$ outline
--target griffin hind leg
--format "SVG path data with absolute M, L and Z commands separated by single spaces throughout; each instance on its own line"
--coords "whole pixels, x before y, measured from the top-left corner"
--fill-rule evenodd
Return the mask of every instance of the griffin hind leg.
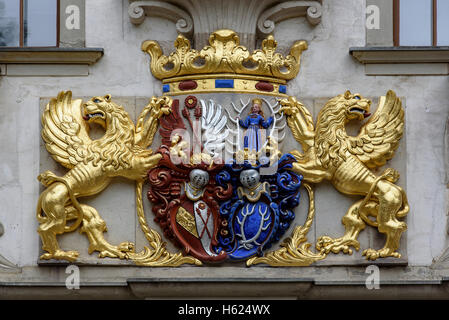
M 72 262 L 76 260 L 79 254 L 77 251 L 64 251 L 60 249 L 56 236 L 65 232 L 67 216 L 65 204 L 69 198 L 68 191 L 65 185 L 61 183 L 53 183 L 43 192 L 39 198 L 37 214 L 40 224 L 38 228 L 38 232 L 42 241 L 42 249 L 48 252 L 44 254 L 39 258 L 47 260 L 52 259 L 67 260 Z
M 57 241 L 55 229 L 64 229 L 59 222 L 49 221 L 49 223 L 44 223 L 39 226 L 38 232 L 41 238 L 43 244 L 42 249 L 48 252 L 40 256 L 40 259 L 47 260 L 53 259 L 62 260 L 67 260 L 71 262 L 75 261 L 80 254 L 76 251 L 65 251 L 61 250 Z
M 374 195 L 379 199 L 379 207 L 377 217 L 378 228 L 379 232 L 386 234 L 386 242 L 383 248 L 379 250 L 371 249 L 366 250 L 361 254 L 365 255 L 368 260 L 376 260 L 377 258 L 390 257 L 400 258 L 402 256 L 396 251 L 399 247 L 399 243 L 401 235 L 407 228 L 407 225 L 397 219 L 399 211 L 406 201 L 403 196 L 404 193 L 401 188 L 388 181 L 381 180 L 377 185 Z
M 329 252 L 338 253 L 341 251 L 344 253 L 351 255 L 353 251 L 349 248 L 352 246 L 358 251 L 360 248 L 360 244 L 357 238 L 359 234 L 366 226 L 364 222 L 360 217 L 360 206 L 364 200 L 360 200 L 351 206 L 344 217 L 342 219 L 342 223 L 345 227 L 345 233 L 342 237 L 338 238 L 332 238 L 327 236 L 323 236 L 319 238 L 317 242 L 316 247 L 320 252 L 329 253 Z M 365 206 L 363 210 L 367 210 L 367 206 Z
M 85 205 L 81 205 L 83 212 L 83 225 L 79 233 L 86 233 L 90 244 L 88 251 L 90 255 L 94 251 L 99 251 L 99 257 L 101 258 L 108 257 L 113 258 L 128 259 L 128 252 L 134 252 L 134 244 L 130 242 L 123 242 L 118 246 L 110 245 L 105 239 L 103 233 L 107 231 L 106 223 L 100 216 L 95 208 Z

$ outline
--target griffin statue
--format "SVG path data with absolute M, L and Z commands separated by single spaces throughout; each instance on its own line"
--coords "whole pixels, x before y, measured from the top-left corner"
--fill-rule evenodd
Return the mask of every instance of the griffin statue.
M 365 196 L 351 206 L 342 220 L 346 231 L 342 237 L 335 239 L 325 236 L 319 238 L 316 247 L 322 253 L 337 252 L 352 253 L 351 246 L 359 250 L 358 234 L 368 225 L 377 227 L 378 231 L 386 235 L 386 243 L 381 250 L 369 249 L 362 251 L 368 260 L 375 260 L 382 257 L 401 257 L 397 251 L 401 235 L 407 228 L 406 224 L 398 219 L 406 216 L 409 210 L 406 194 L 403 189 L 394 184 L 400 176 L 395 169 L 387 169 L 378 177 L 369 170 L 382 166 L 393 157 L 403 133 L 404 123 L 404 112 L 401 101 L 391 89 L 386 96 L 380 98 L 378 109 L 361 129 L 359 135 L 353 138 L 346 133 L 345 124 L 352 120 L 361 121 L 370 116 L 371 101 L 358 94 L 353 94 L 348 91 L 329 100 L 319 113 L 315 127 L 311 114 L 296 98 L 292 97 L 281 100 L 282 110 L 287 116 L 287 122 L 292 131 L 294 138 L 302 145 L 303 153 L 297 151 L 289 152 L 296 157 L 292 170 L 303 175 L 305 182 L 318 183 L 324 180 L 329 180 L 339 192 L 350 195 Z
M 99 256 L 124 259 L 134 252 L 134 243 L 124 242 L 117 246 L 109 244 L 102 235 L 107 229 L 97 210 L 90 206 L 78 203 L 78 198 L 97 194 L 106 188 L 114 177 L 120 176 L 137 181 L 143 181 L 148 171 L 157 165 L 161 157 L 160 153 L 153 155 L 151 149 L 147 149 L 151 144 L 158 125 L 158 119 L 164 114 L 169 114 L 172 101 L 169 97 L 158 98 L 153 97 L 139 116 L 136 127 L 123 107 L 112 102 L 110 95 L 94 97 L 84 104 L 80 99 L 72 100 L 72 92 L 59 92 L 57 99 L 52 99 L 46 107 L 42 117 L 42 135 L 46 148 L 54 159 L 69 170 L 64 176 L 60 177 L 49 171 L 40 174 L 38 179 L 46 188 L 39 197 L 37 208 L 38 232 L 42 240 L 42 248 L 48 252 L 42 255 L 40 259 L 61 259 L 75 261 L 80 253 L 73 251 L 62 251 L 55 236 L 68 232 L 74 231 L 81 225 L 80 231 L 86 233 L 90 243 L 89 252 L 100 251 Z M 96 141 L 89 138 L 89 123 L 97 123 L 105 129 L 105 135 Z M 66 222 L 75 220 L 71 225 Z

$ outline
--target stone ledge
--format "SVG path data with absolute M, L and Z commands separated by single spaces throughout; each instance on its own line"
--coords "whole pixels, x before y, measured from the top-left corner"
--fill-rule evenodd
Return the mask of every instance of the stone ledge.
M 0 48 L 0 64 L 77 64 L 86 64 L 90 65 L 95 63 L 104 55 L 104 48 Z
M 351 47 L 348 52 L 356 59 L 363 64 L 374 63 L 449 63 L 449 47 L 403 47 Z
M 323 267 L 311 267 L 284 269 L 269 267 L 260 267 L 241 270 L 235 267 L 202 269 L 192 267 L 168 268 L 153 268 L 131 267 L 122 268 L 101 266 L 93 267 L 80 267 L 80 290 L 67 290 L 65 283 L 67 275 L 64 268 L 55 267 L 51 269 L 36 267 L 24 267 L 21 274 L 0 274 L 0 299 L 23 299 L 27 298 L 66 299 L 157 299 L 165 298 L 193 299 L 208 298 L 245 299 L 251 297 L 261 299 L 368 299 L 449 299 L 449 269 L 438 271 L 432 270 L 427 267 L 388 267 L 380 269 L 380 290 L 370 290 L 365 286 L 368 275 L 365 268 Z
M 365 64 L 365 75 L 383 75 L 387 76 L 396 75 L 449 75 L 449 63 L 381 63 L 375 63 L 371 64 Z
M 449 74 L 449 47 L 404 47 L 351 47 L 348 52 L 359 62 L 365 64 L 365 75 L 371 75 L 445 75 Z
M 259 298 L 266 297 L 296 297 L 301 295 L 310 290 L 313 284 L 313 280 L 305 281 L 273 281 L 269 280 L 262 281 L 258 279 L 232 280 L 200 280 L 186 281 L 172 280 L 160 281 L 150 279 L 146 280 L 128 279 L 129 287 L 134 296 L 145 299 L 152 298 L 187 297 L 195 298 L 214 297 L 239 298 L 246 297 L 255 297 Z
M 135 282 L 131 280 L 128 285 L 99 283 L 87 286 L 81 283 L 80 290 L 69 290 L 62 284 L 37 283 L 33 285 L 28 283 L 18 283 L 12 284 L 0 283 L 0 296 L 4 299 L 104 299 L 203 299 L 245 299 L 249 298 L 258 299 L 297 299 L 301 300 L 318 299 L 423 299 L 449 299 L 448 282 L 437 283 L 433 281 L 422 281 L 422 283 L 381 283 L 379 290 L 368 290 L 364 283 L 341 283 L 315 284 L 311 282 L 299 281 L 272 283 L 274 282 L 216 282 L 212 281 L 200 282 L 193 281 L 189 282 Z

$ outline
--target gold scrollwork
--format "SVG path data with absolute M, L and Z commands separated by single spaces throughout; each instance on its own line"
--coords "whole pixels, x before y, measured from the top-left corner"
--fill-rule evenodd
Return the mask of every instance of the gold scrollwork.
M 198 266 L 202 265 L 201 261 L 191 256 L 184 256 L 181 252 L 175 253 L 169 253 L 165 247 L 165 244 L 162 240 L 160 235 L 154 229 L 150 228 L 146 221 L 142 200 L 142 182 L 137 182 L 136 187 L 136 196 L 137 214 L 140 226 L 144 234 L 150 245 L 150 247 L 145 246 L 143 251 L 141 253 L 133 254 L 129 257 L 139 266 L 161 267 L 176 267 L 185 264 L 193 264 Z

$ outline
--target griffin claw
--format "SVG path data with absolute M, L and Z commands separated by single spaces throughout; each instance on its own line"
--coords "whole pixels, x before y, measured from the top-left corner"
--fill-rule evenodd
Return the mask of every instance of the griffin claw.
M 336 254 L 340 252 L 347 254 L 352 255 L 353 251 L 350 246 L 354 247 L 357 251 L 360 249 L 360 245 L 358 241 L 353 239 L 348 239 L 340 238 L 334 239 L 327 236 L 323 236 L 318 239 L 316 246 L 317 250 L 323 253 L 328 253 L 332 252 Z
M 401 254 L 392 250 L 388 248 L 384 248 L 379 250 L 371 249 L 367 249 L 362 252 L 363 257 L 365 255 L 367 260 L 371 260 L 373 261 L 379 258 L 392 257 L 396 258 L 400 258 Z
M 65 251 L 59 250 L 53 253 L 46 253 L 40 256 L 40 259 L 45 260 L 55 259 L 58 260 L 67 260 L 71 262 L 72 262 L 76 261 L 79 255 L 80 254 L 76 251 Z
M 135 251 L 135 247 L 134 243 L 130 242 L 123 242 L 116 246 L 110 246 L 112 247 L 105 250 L 101 250 L 99 254 L 99 258 L 104 258 L 106 257 L 124 259 L 129 259 L 129 254 L 127 253 L 134 253 Z

